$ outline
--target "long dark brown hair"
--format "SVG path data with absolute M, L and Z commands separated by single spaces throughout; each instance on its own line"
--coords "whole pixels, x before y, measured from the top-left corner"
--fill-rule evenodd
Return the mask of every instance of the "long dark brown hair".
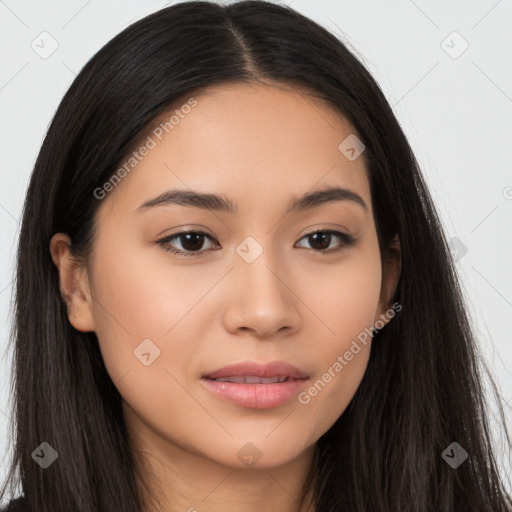
M 256 0 L 223 5 L 201 1 L 180 3 L 161 10 L 131 25 L 102 48 L 79 73 L 57 110 L 35 164 L 24 205 L 17 260 L 13 332 L 14 454 L 2 495 L 9 486 L 22 488 L 29 510 L 41 512 L 141 512 L 145 504 L 122 413 L 122 399 L 104 366 L 96 334 L 76 331 L 68 320 L 66 304 L 60 293 L 58 273 L 49 253 L 49 241 L 57 231 L 69 234 L 76 257 L 87 258 L 93 241 L 95 212 L 100 204 L 93 192 L 110 178 L 141 133 L 178 99 L 213 85 L 257 81 L 281 83 L 312 92 L 351 122 L 364 146 L 381 255 L 385 253 L 395 233 L 401 240 L 401 274 L 394 300 L 401 304 L 403 310 L 375 336 L 364 379 L 345 412 L 317 442 L 317 453 L 308 481 L 313 490 L 317 512 L 357 512 L 509 512 L 512 506 L 495 459 L 482 378 L 484 368 L 469 321 L 448 243 L 418 164 L 386 98 L 368 71 L 337 37 L 316 23 L 288 7 Z M 43 470 L 33 461 L 32 452 L 44 441 L 58 452 L 58 462 Z M 455 441 L 469 454 L 467 460 L 454 469 L 441 455 Z M 501 410 L 500 395 L 491 377 L 491 385 Z M 501 412 L 507 440 L 509 435 Z

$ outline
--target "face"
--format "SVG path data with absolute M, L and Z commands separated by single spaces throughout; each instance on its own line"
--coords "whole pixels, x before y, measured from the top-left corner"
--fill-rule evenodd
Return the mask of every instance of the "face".
M 389 309 L 397 274 L 381 264 L 364 156 L 348 158 L 338 147 L 355 129 L 322 101 L 284 86 L 255 85 L 218 86 L 195 96 L 195 106 L 182 109 L 172 129 L 148 132 L 145 155 L 102 200 L 96 219 L 96 242 L 88 264 L 88 273 L 80 275 L 69 318 L 76 329 L 96 332 L 107 370 L 123 398 L 127 422 L 149 437 L 161 452 L 180 450 L 237 468 L 256 460 L 259 467 L 271 467 L 292 461 L 314 445 L 343 412 L 356 391 L 367 366 L 371 341 L 366 333 Z M 154 199 L 171 190 L 220 196 L 206 204 L 184 198 L 159 202 Z M 332 188 L 347 189 L 351 194 L 336 192 L 290 206 L 304 195 Z M 53 261 L 59 261 L 58 238 L 52 241 Z M 215 373 L 219 369 L 239 364 L 243 366 Z M 223 201 L 230 204 L 234 212 L 220 206 Z

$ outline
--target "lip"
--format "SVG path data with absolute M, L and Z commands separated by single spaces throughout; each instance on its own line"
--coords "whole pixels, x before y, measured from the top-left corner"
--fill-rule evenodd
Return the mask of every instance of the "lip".
M 207 377 L 212 379 L 219 378 L 224 378 L 234 376 L 245 376 L 249 375 L 264 378 L 271 378 L 277 376 L 282 376 L 294 379 L 308 378 L 307 374 L 298 368 L 290 364 L 283 361 L 275 361 L 263 364 L 253 361 L 248 361 L 240 363 L 226 366 L 203 375 L 202 377 Z
M 264 364 L 252 361 L 226 366 L 201 376 L 201 382 L 217 397 L 239 406 L 248 408 L 265 409 L 278 407 L 286 403 L 298 394 L 309 378 L 305 372 L 290 364 L 282 361 L 277 361 Z M 253 376 L 261 378 L 268 378 L 283 377 L 289 379 L 283 382 L 267 383 L 239 383 L 216 381 L 215 379 L 245 376 Z

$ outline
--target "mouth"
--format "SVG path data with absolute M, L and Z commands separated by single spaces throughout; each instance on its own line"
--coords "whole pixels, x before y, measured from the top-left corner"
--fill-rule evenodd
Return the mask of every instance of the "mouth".
M 291 380 L 295 380 L 284 376 L 278 376 L 267 378 L 256 376 L 228 376 L 230 377 L 216 378 L 212 379 L 208 377 L 205 377 L 218 382 L 228 382 L 242 384 L 272 384 L 284 382 Z
M 294 366 L 284 362 L 279 361 L 265 364 L 254 362 L 248 362 L 227 366 L 201 376 L 202 384 L 218 398 L 241 407 L 259 409 L 266 409 L 278 407 L 288 402 L 299 393 L 309 378 L 306 373 Z

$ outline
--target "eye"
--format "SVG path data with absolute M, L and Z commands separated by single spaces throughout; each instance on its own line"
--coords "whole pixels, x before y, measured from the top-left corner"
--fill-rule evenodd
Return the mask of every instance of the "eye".
M 334 230 L 321 230 L 305 235 L 301 240 L 307 239 L 312 246 L 313 249 L 318 249 L 314 251 L 323 254 L 332 254 L 340 251 L 347 247 L 353 246 L 357 239 L 351 236 L 351 235 Z M 337 248 L 326 250 L 330 245 L 332 241 L 337 238 L 342 241 L 341 246 L 339 243 Z
M 165 251 L 182 256 L 200 256 L 211 250 L 218 250 L 213 248 L 203 250 L 205 239 L 212 241 L 215 239 L 206 233 L 201 231 L 183 231 L 156 241 Z M 299 240 L 307 239 L 312 246 L 313 251 L 322 254 L 332 254 L 354 245 L 357 239 L 348 234 L 333 230 L 321 230 L 307 234 Z M 332 241 L 336 238 L 341 241 L 336 248 L 329 249 Z M 176 248 L 171 245 L 174 241 L 178 241 L 182 248 Z M 217 248 L 221 247 L 217 243 Z
M 205 238 L 212 240 L 214 239 L 206 233 L 201 231 L 182 231 L 160 240 L 157 243 L 162 246 L 163 249 L 174 254 L 179 254 L 185 256 L 198 256 L 202 255 L 207 251 L 201 250 Z M 182 248 L 180 249 L 176 249 L 169 245 L 173 240 L 179 240 Z

